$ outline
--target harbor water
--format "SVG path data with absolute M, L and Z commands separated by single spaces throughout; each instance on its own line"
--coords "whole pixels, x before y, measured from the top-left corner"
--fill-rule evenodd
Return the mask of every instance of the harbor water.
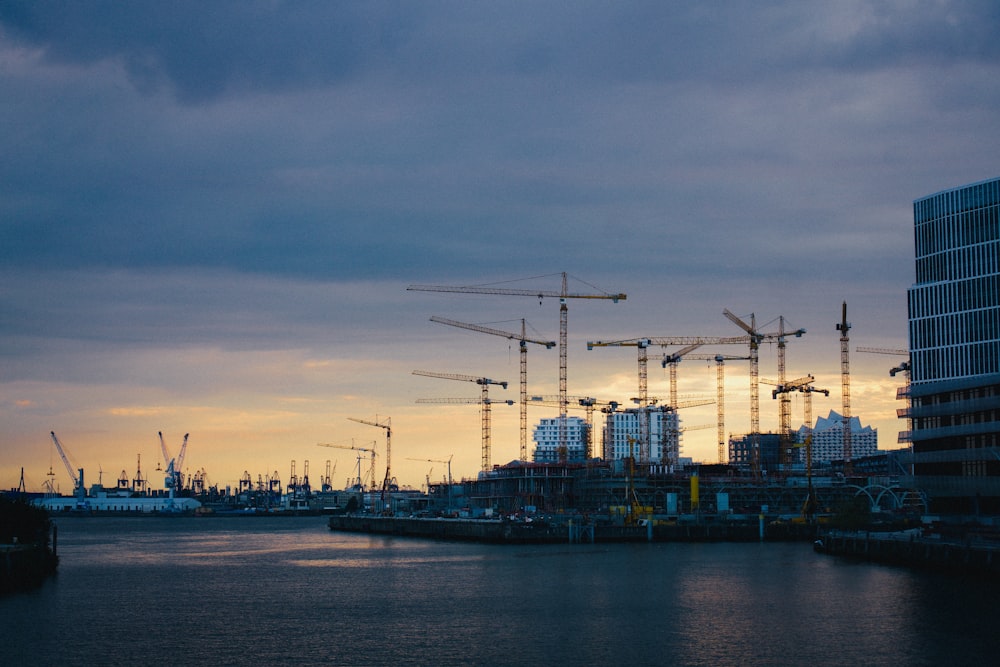
M 992 664 L 999 651 L 996 604 L 1000 587 L 966 578 L 849 561 L 814 553 L 808 543 L 486 545 L 330 532 L 323 517 L 107 518 L 57 518 L 60 572 L 35 591 L 0 598 L 0 663 L 7 665 L 139 664 L 264 665 L 970 665 Z

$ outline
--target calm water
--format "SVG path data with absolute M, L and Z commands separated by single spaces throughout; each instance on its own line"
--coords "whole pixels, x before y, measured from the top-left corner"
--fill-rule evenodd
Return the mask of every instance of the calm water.
M 1000 654 L 997 626 L 1000 587 L 889 567 L 854 564 L 814 554 L 808 544 L 664 544 L 501 547 L 331 533 L 321 517 L 275 518 L 242 517 L 202 519 L 59 519 L 60 573 L 38 591 L 0 599 L 0 665 L 162 664 L 215 665 L 513 665 L 793 665 L 988 665 Z

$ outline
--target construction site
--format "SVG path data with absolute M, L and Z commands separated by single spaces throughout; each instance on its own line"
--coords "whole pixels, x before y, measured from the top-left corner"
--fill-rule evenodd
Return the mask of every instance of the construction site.
M 311 483 L 308 459 L 299 472 L 293 460 L 286 484 L 276 472 L 254 478 L 245 470 L 235 488 L 211 486 L 203 469 L 187 476 L 181 473 L 188 443 L 187 434 L 175 458 L 159 432 L 164 491 L 150 489 L 138 458 L 136 474 L 131 478 L 123 471 L 114 489 L 99 483 L 86 491 L 83 469 L 71 464 L 64 447 L 53 432 L 51 438 L 74 484 L 73 500 L 56 502 L 51 470 L 47 503 L 54 509 L 127 509 L 229 512 L 355 513 L 382 516 L 479 518 L 586 515 L 625 525 L 649 521 L 736 521 L 764 516 L 781 521 L 812 522 L 859 502 L 872 511 L 890 515 L 925 512 L 927 500 L 912 485 L 912 463 L 908 450 L 877 451 L 877 434 L 863 431 L 851 412 L 849 323 L 845 301 L 836 326 L 840 342 L 841 408 L 826 421 L 832 428 L 813 451 L 812 394 L 830 395 L 832 390 L 815 386 L 814 376 L 786 377 L 786 343 L 807 333 L 778 316 L 774 330 L 762 330 L 753 314 L 742 318 L 725 309 L 722 314 L 739 330 L 734 336 L 652 336 L 587 342 L 587 349 L 634 348 L 636 352 L 636 396 L 613 400 L 568 394 L 567 385 L 568 302 L 575 299 L 626 300 L 625 293 L 571 292 L 564 272 L 559 290 L 513 289 L 502 287 L 411 285 L 408 290 L 555 299 L 559 304 L 559 340 L 547 340 L 527 335 L 524 319 L 516 332 L 434 316 L 432 322 L 517 343 L 520 373 L 518 401 L 490 398 L 490 387 L 508 388 L 508 381 L 481 376 L 414 369 L 413 376 L 475 384 L 479 395 L 459 398 L 419 398 L 415 402 L 429 405 L 462 404 L 479 406 L 481 426 L 481 466 L 476 476 L 453 479 L 449 458 L 406 458 L 447 465 L 447 477 L 436 483 L 428 475 L 424 489 L 401 488 L 393 474 L 391 417 L 347 418 L 383 432 L 385 441 L 316 444 L 348 451 L 357 459 L 343 487 L 333 482 L 337 464 L 328 460 L 317 484 Z M 717 460 L 699 463 L 681 456 L 682 427 L 679 411 L 690 406 L 715 404 Z M 731 435 L 726 426 L 726 364 L 735 362 L 749 365 L 749 432 Z M 494 403 L 519 406 L 519 458 L 502 464 L 493 463 L 491 414 Z M 528 392 L 528 346 L 559 348 L 558 394 L 536 395 Z M 716 395 L 693 398 L 678 395 L 677 366 L 685 358 L 715 363 Z M 760 388 L 764 385 L 778 406 L 778 431 L 765 433 L 760 429 Z M 648 395 L 648 365 L 658 362 L 669 378 L 669 394 L 665 399 Z M 777 377 L 760 378 L 759 350 L 764 343 L 776 350 Z M 530 445 L 528 407 L 557 408 L 558 417 L 537 422 Z M 800 394 L 804 426 L 792 430 L 791 395 Z M 898 396 L 907 398 L 909 365 L 906 359 L 890 372 L 908 379 Z M 864 352 L 905 355 L 906 351 L 857 348 Z M 145 497 L 158 499 L 144 504 L 128 500 Z

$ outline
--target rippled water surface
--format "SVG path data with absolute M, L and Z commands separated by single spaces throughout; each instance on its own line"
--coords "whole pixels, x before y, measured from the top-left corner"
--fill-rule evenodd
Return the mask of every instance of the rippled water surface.
M 221 665 L 516 665 L 796 665 L 992 665 L 1000 647 L 996 629 L 999 587 L 965 579 L 843 561 L 814 554 L 808 544 L 675 544 L 494 546 L 332 533 L 322 517 L 102 518 L 58 519 L 59 574 L 37 591 L 0 599 L 0 665 L 154 664 Z

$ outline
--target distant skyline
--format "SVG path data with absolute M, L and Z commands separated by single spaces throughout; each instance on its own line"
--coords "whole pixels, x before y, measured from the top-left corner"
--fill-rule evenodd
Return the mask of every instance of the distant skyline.
M 477 387 L 411 375 L 413 369 L 485 375 L 510 382 L 504 397 L 517 400 L 517 343 L 429 322 L 433 315 L 515 331 L 523 317 L 541 338 L 558 340 L 558 302 L 548 299 L 407 292 L 407 284 L 490 284 L 558 291 L 560 271 L 571 275 L 571 288 L 627 293 L 626 302 L 569 302 L 568 393 L 627 401 L 637 391 L 635 348 L 586 350 L 586 341 L 658 336 L 736 336 L 742 332 L 721 314 L 724 308 L 774 331 L 780 316 L 808 333 L 788 343 L 787 377 L 812 374 L 831 397 L 813 396 L 813 418 L 840 410 L 840 302 L 847 301 L 851 329 L 852 414 L 878 430 L 880 449 L 896 449 L 898 378 L 887 374 L 898 358 L 853 352 L 855 347 L 907 348 L 906 290 L 914 281 L 912 200 L 1000 174 L 1000 7 L 993 2 L 759 2 L 673 3 L 527 2 L 7 2 L 0 3 L 0 467 L 0 485 L 41 490 L 51 466 L 62 492 L 71 486 L 48 435 L 54 430 L 91 481 L 135 474 L 138 457 L 153 486 L 160 487 L 158 430 L 175 451 L 188 432 L 187 474 L 204 469 L 210 484 L 235 485 L 241 474 L 289 476 L 291 460 L 316 483 L 328 459 L 336 462 L 335 486 L 342 486 L 356 464 L 349 451 L 316 447 L 317 443 L 384 443 L 384 432 L 347 419 L 392 418 L 392 469 L 399 483 L 418 487 L 447 473 L 435 460 L 451 457 L 455 477 L 476 475 L 480 460 L 480 422 L 476 405 L 417 405 L 420 397 L 476 397 Z M 686 432 L 681 455 L 711 462 L 716 459 L 715 406 L 682 410 Z M 726 430 L 742 434 L 749 424 L 747 365 L 727 366 Z M 518 408 L 493 407 L 493 463 L 519 456 Z M 534 346 L 528 352 L 529 393 L 557 394 L 558 352 Z M 689 360 L 679 366 L 679 393 L 715 399 L 715 368 L 710 362 Z M 777 403 L 761 385 L 761 429 L 777 429 Z M 650 361 L 649 394 L 666 397 L 667 373 Z M 775 378 L 775 349 L 762 347 L 760 377 Z M 531 408 L 529 425 L 558 411 Z M 801 397 L 795 395 L 792 427 L 801 424 Z

